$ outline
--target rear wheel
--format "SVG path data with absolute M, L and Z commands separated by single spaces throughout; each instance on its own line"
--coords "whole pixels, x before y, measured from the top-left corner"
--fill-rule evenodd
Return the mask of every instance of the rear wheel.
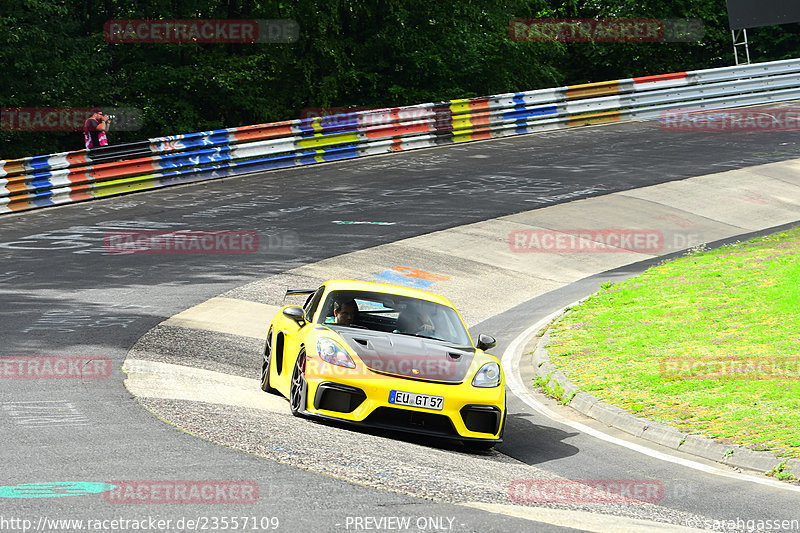
M 300 352 L 297 359 L 292 376 L 290 391 L 290 410 L 293 415 L 299 417 L 303 416 L 302 411 L 306 410 L 307 400 L 307 395 L 308 385 L 305 378 L 305 374 L 306 352 L 304 347 Z
M 270 386 L 269 381 L 270 368 L 272 357 L 272 330 L 271 328 L 267 336 L 261 373 L 261 389 L 266 392 L 276 394 L 278 391 L 274 388 Z

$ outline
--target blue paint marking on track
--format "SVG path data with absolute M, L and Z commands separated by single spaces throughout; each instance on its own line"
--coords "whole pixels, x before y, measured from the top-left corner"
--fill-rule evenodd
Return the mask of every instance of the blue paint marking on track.
M 407 277 L 392 270 L 387 270 L 379 274 L 374 276 L 374 278 L 380 279 L 388 282 L 410 287 L 415 288 L 426 288 L 433 284 L 435 281 L 411 277 Z
M 0 486 L 0 498 L 46 498 L 72 496 L 86 494 L 93 494 L 105 492 L 116 488 L 116 486 L 108 483 L 94 482 L 42 482 L 38 483 L 32 483 L 10 486 Z

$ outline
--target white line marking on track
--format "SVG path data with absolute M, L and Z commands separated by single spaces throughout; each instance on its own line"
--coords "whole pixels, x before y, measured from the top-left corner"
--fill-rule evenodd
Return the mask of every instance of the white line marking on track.
M 460 505 L 508 516 L 591 532 L 602 533 L 610 532 L 619 533 L 631 533 L 660 531 L 685 533 L 702 531 L 703 530 L 678 525 L 673 523 L 650 521 L 645 519 L 575 510 L 566 510 L 542 507 L 522 506 L 476 502 L 467 502 Z

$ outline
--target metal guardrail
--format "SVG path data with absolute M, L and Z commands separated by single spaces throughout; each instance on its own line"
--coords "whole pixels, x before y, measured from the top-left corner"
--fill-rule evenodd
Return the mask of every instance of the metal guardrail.
M 142 142 L 0 162 L 0 214 L 174 185 L 274 169 L 428 147 L 630 119 L 648 119 L 674 108 L 715 109 L 800 99 L 800 59 L 789 60 L 626 79 L 507 94 L 272 123 L 150 139 Z

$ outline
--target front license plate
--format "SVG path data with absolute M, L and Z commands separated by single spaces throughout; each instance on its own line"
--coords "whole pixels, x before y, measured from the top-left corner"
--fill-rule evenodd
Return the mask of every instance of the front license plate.
M 423 408 L 435 410 L 443 410 L 443 397 L 427 395 L 415 393 L 392 390 L 390 390 L 389 403 Z

